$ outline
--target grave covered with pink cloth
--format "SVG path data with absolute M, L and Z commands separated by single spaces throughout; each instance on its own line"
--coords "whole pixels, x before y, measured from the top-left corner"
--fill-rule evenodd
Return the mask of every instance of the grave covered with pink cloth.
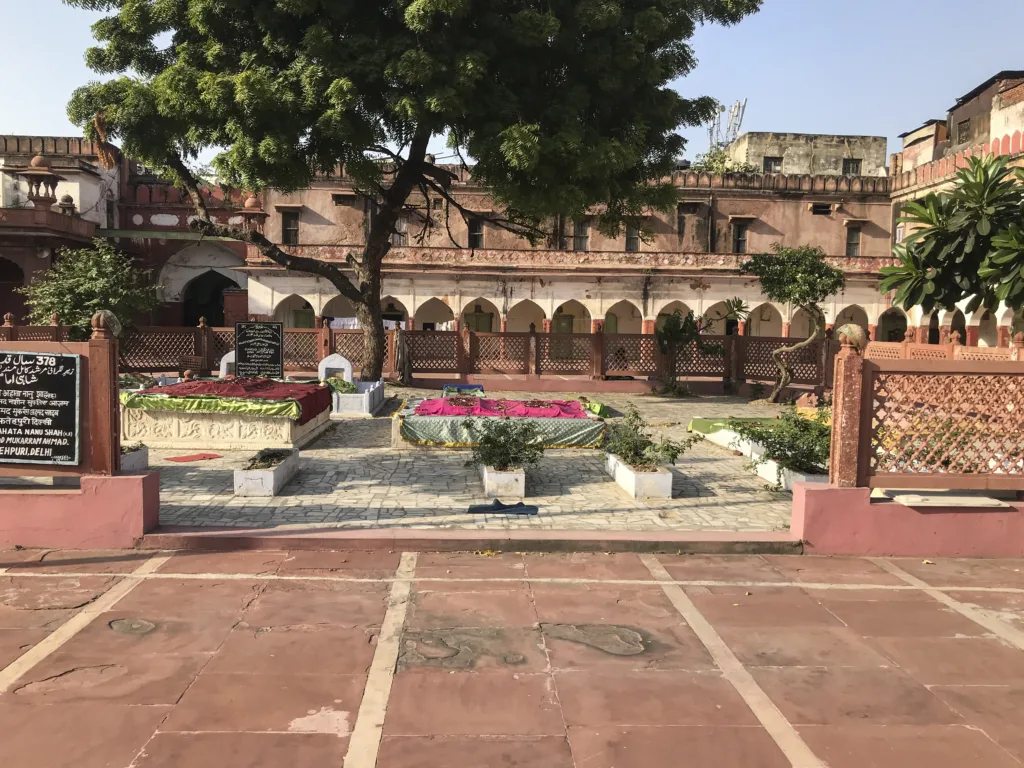
M 415 407 L 415 416 L 461 416 L 576 419 L 588 419 L 587 414 L 579 401 L 538 401 L 501 400 L 471 397 L 458 397 L 454 398 L 440 398 L 424 400 Z

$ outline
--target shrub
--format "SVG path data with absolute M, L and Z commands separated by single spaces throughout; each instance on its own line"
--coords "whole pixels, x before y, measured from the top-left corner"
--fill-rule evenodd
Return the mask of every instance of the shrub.
M 757 382 L 748 385 L 749 396 L 751 400 L 755 401 L 764 399 L 766 386 L 763 383 Z
M 141 441 L 136 443 L 126 444 L 122 444 L 120 447 L 120 452 L 122 456 L 130 454 L 145 448 L 145 446 Z
M 258 470 L 267 469 L 279 465 L 291 456 L 292 451 L 288 449 L 274 449 L 268 448 L 262 450 L 250 459 L 249 463 L 243 468 L 246 470 Z
M 627 407 L 625 417 L 618 421 L 609 424 L 604 448 L 637 471 L 654 471 L 659 464 L 672 464 L 695 444 L 703 439 L 703 435 L 694 435 L 681 442 L 662 438 L 657 443 L 647 431 L 648 425 L 635 406 L 631 404 Z
M 488 418 L 479 420 L 467 420 L 464 424 L 475 440 L 471 458 L 465 466 L 472 466 L 482 464 L 501 472 L 535 465 L 543 455 L 544 445 L 533 422 L 521 419 L 501 418 Z
M 822 406 L 814 419 L 807 419 L 792 411 L 784 412 L 777 421 L 766 423 L 732 421 L 729 427 L 743 438 L 759 444 L 764 447 L 765 453 L 752 461 L 753 467 L 771 460 L 775 461 L 780 468 L 808 474 L 819 474 L 824 472 L 828 462 L 831 442 L 831 428 L 828 422 L 830 411 Z

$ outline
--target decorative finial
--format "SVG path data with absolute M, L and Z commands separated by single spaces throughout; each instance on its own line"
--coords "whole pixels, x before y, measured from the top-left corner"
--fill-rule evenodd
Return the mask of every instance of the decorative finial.
M 14 314 L 9 312 L 4 314 L 3 318 L 5 327 L 13 327 L 14 323 Z
M 950 342 L 954 345 L 961 345 L 961 335 L 959 331 L 953 330 L 950 335 Z
M 1013 338 L 1013 342 L 1015 347 L 1024 348 L 1024 332 L 1017 332 Z
M 91 339 L 109 339 L 114 337 L 108 326 L 106 316 L 103 311 L 98 311 L 91 318 L 90 323 L 92 330 Z
M 54 312 L 50 318 L 50 326 L 60 326 L 60 321 L 58 313 Z
M 205 316 L 201 316 L 199 319 L 199 323 L 198 327 L 203 328 L 209 327 L 207 325 L 207 320 Z

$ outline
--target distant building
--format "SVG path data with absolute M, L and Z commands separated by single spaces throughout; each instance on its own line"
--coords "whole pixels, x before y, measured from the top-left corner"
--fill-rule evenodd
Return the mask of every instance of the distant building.
M 794 175 L 832 175 L 876 177 L 886 176 L 887 137 L 757 132 L 750 132 L 742 135 L 726 147 L 726 152 L 735 163 L 751 166 L 758 172 Z

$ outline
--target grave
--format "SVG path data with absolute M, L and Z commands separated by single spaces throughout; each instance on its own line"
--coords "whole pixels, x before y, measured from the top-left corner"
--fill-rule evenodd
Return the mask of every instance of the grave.
M 339 377 L 356 388 L 354 392 L 341 392 L 332 387 L 332 416 L 342 417 L 349 416 L 374 416 L 384 404 L 384 380 L 372 382 L 354 381 L 352 362 L 340 354 L 332 354 L 323 359 L 318 365 L 318 375 L 321 381 L 326 381 L 329 385 L 332 378 Z

